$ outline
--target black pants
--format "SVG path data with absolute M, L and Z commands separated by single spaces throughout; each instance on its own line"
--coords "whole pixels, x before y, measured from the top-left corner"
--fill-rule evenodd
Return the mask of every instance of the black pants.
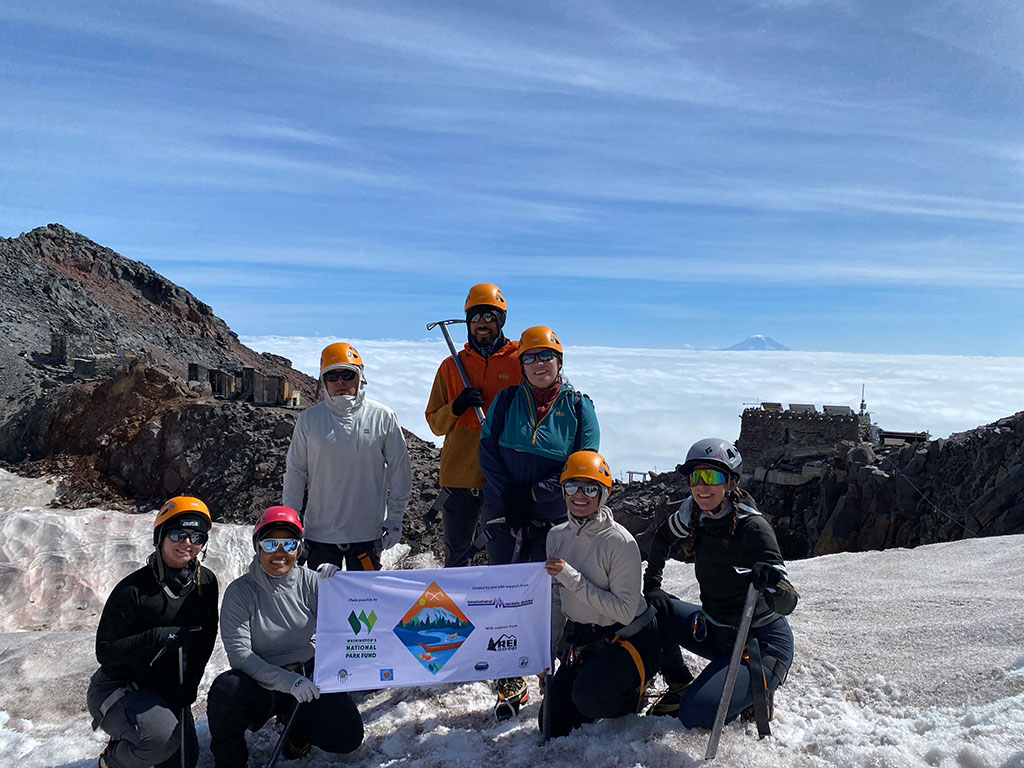
M 640 695 L 647 680 L 658 671 L 660 658 L 660 642 L 656 627 L 652 623 L 629 640 L 637 651 L 644 665 L 644 680 L 632 655 L 620 644 L 605 640 L 594 644 L 580 653 L 576 662 L 563 663 L 548 681 L 539 719 L 540 727 L 544 729 L 544 708 L 551 708 L 550 737 L 563 736 L 582 725 L 601 718 L 616 717 L 636 712 Z
M 240 671 L 230 670 L 216 677 L 210 689 L 207 709 L 211 738 L 211 748 L 215 761 L 215 768 L 247 768 L 248 750 L 245 738 L 246 730 L 257 731 L 275 714 L 286 721 L 297 702 L 290 694 L 268 690 Z M 289 734 L 289 740 L 296 745 L 312 744 L 327 752 L 348 753 L 358 748 L 363 741 L 363 726 L 360 714 L 348 693 L 329 693 L 303 705 Z
M 347 570 L 380 570 L 380 540 L 344 544 L 332 544 L 306 540 L 303 544 L 307 555 L 306 566 L 314 571 L 322 563 L 331 563 Z
M 482 519 L 487 526 L 488 536 L 486 547 L 489 565 L 508 564 L 514 562 L 544 562 L 546 558 L 546 539 L 548 531 L 557 523 L 564 521 L 564 517 L 560 520 L 532 520 L 514 535 L 507 524 L 501 523 L 487 525 L 488 521 L 504 516 L 504 511 L 484 503 L 481 514 Z M 516 556 L 515 551 L 518 537 L 523 538 Z
M 445 488 L 449 494 L 442 509 L 442 519 L 444 542 L 444 567 L 461 567 L 469 564 L 470 558 L 464 557 L 476 538 L 483 496 L 478 489 L 458 488 Z

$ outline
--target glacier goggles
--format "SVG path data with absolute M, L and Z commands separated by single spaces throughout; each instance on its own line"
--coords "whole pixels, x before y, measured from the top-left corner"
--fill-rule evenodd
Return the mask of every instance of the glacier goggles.
M 259 541 L 258 545 L 264 552 L 269 554 L 275 552 L 279 549 L 283 548 L 286 553 L 293 553 L 299 548 L 300 540 L 295 538 L 266 538 Z
M 601 488 L 600 484 L 589 482 L 582 482 L 574 480 L 569 480 L 562 484 L 563 491 L 566 496 L 572 496 L 582 490 L 587 497 L 594 498 L 600 494 Z
M 339 380 L 347 381 L 351 381 L 356 378 L 358 374 L 354 371 L 350 369 L 334 369 L 323 374 L 324 381 L 333 383 Z
M 538 360 L 542 362 L 548 362 L 557 357 L 557 353 L 553 350 L 548 349 L 544 349 L 538 352 L 530 352 L 519 355 L 520 362 L 525 365 L 529 365 Z
M 209 538 L 207 532 L 195 531 L 187 531 L 179 529 L 174 529 L 167 532 L 167 536 L 173 543 L 179 543 L 187 539 L 192 545 L 201 546 L 205 545 Z
M 492 311 L 488 311 L 486 312 L 478 312 L 468 318 L 469 323 L 485 322 L 488 323 L 498 320 L 498 315 Z
M 706 468 L 694 469 L 689 475 L 689 486 L 695 486 L 702 482 L 706 485 L 719 485 L 723 484 L 727 481 L 728 477 L 725 473 L 719 470 Z

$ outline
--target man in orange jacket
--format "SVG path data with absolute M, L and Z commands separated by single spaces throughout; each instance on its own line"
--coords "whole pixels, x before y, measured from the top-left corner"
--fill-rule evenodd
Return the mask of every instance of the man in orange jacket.
M 468 553 L 474 542 L 482 501 L 483 474 L 479 464 L 478 453 L 481 425 L 474 410 L 478 405 L 485 413 L 497 393 L 506 387 L 519 384 L 521 380 L 520 364 L 515 354 L 518 342 L 506 339 L 502 331 L 506 318 L 507 306 L 504 296 L 495 284 L 481 283 L 471 287 L 464 306 L 468 328 L 468 342 L 458 354 L 471 386 L 465 385 L 452 358 L 448 357 L 441 364 L 435 376 L 425 414 L 429 427 L 435 435 L 444 436 L 440 468 L 440 483 L 448 495 L 442 510 L 445 551 L 445 567 L 468 565 Z

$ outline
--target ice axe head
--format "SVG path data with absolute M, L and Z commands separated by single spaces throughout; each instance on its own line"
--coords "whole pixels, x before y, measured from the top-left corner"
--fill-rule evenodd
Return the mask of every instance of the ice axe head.
M 427 324 L 426 328 L 428 331 L 438 326 L 446 326 L 452 324 L 463 324 L 467 322 L 465 318 L 461 319 L 455 319 L 443 320 L 430 323 Z

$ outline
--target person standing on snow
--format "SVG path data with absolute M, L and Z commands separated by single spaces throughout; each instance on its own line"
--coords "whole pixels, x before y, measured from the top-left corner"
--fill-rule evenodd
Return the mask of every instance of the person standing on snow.
M 445 358 L 436 372 L 425 413 L 429 427 L 435 435 L 444 437 L 439 474 L 440 484 L 447 497 L 441 510 L 445 552 L 444 567 L 467 566 L 479 520 L 484 480 L 478 457 L 478 449 L 481 426 L 474 407 L 486 410 L 501 389 L 518 384 L 522 377 L 516 356 L 517 342 L 506 339 L 503 333 L 507 309 L 506 300 L 497 286 L 490 283 L 480 283 L 470 288 L 464 306 L 468 330 L 468 342 L 458 356 L 471 385 L 465 386 L 452 357 Z
M 749 583 L 759 591 L 747 642 L 747 653 L 741 665 L 727 712 L 726 723 L 743 713 L 758 720 L 759 729 L 768 727 L 775 689 L 783 683 L 794 656 L 793 636 L 786 617 L 795 609 L 799 597 L 790 580 L 772 527 L 759 512 L 752 497 L 738 487 L 743 459 L 733 444 L 720 438 L 698 440 L 689 450 L 681 470 L 688 478 L 691 492 L 678 511 L 664 520 L 655 533 L 644 581 L 644 596 L 657 610 L 657 621 L 663 644 L 662 674 L 669 687 L 651 709 L 651 714 L 676 716 L 686 728 L 712 728 L 717 713 Z M 664 565 L 671 550 L 677 543 L 694 559 L 695 575 L 700 587 L 701 606 L 681 601 L 661 589 Z M 694 680 L 681 656 L 680 646 L 711 661 Z
M 305 410 L 296 421 L 287 457 L 283 488 L 283 506 L 302 510 L 304 494 L 306 501 L 302 517 L 307 537 L 308 567 L 315 568 L 326 561 L 353 570 L 375 570 L 380 568 L 380 552 L 400 542 L 404 515 L 411 493 L 411 467 L 407 446 L 395 413 L 384 405 L 365 397 L 366 381 L 362 357 L 349 343 L 339 342 L 326 346 L 321 353 L 320 375 L 326 394 L 323 401 Z
M 321 694 L 313 681 L 314 643 L 317 613 L 318 577 L 314 572 L 296 563 L 302 544 L 303 527 L 295 510 L 282 505 L 265 509 L 253 528 L 254 555 L 247 572 L 232 582 L 225 590 L 221 621 L 221 636 L 231 669 L 219 675 L 211 686 L 208 698 L 208 717 L 215 768 L 246 768 L 249 755 L 245 737 L 246 729 L 257 731 L 275 714 L 286 723 L 297 706 L 303 705 L 287 735 L 282 753 L 286 761 L 304 756 L 313 744 L 331 753 L 348 753 L 358 748 L 363 738 L 362 718 L 348 693 Z M 328 574 L 338 570 L 332 563 L 322 566 Z
M 654 609 L 647 604 L 641 593 L 642 562 L 638 545 L 628 530 L 616 522 L 610 509 L 606 505 L 613 484 L 608 464 L 599 453 L 583 450 L 570 455 L 559 477 L 568 519 L 548 532 L 546 570 L 553 578 L 552 601 L 552 630 L 553 654 L 561 663 L 552 677 L 540 676 L 545 696 L 539 717 L 542 730 L 548 725 L 546 736 L 561 737 L 584 723 L 636 712 L 647 682 L 658 672 L 661 650 Z
M 548 532 L 566 513 L 559 477 L 567 458 L 576 451 L 599 449 L 599 428 L 593 403 L 562 377 L 563 348 L 556 334 L 548 326 L 534 326 L 522 332 L 517 353 L 524 379 L 520 385 L 503 389 L 492 402 L 481 432 L 479 459 L 485 478 L 482 518 L 488 532 L 487 551 L 490 564 L 546 561 L 545 543 Z M 499 720 L 514 716 L 529 697 L 523 677 L 499 679 L 495 713 Z
M 199 557 L 204 552 L 212 522 L 208 507 L 197 498 L 181 496 L 168 500 L 157 513 L 153 530 L 154 551 L 145 565 L 118 582 L 105 603 L 96 633 L 96 657 L 101 666 L 90 680 L 86 703 L 93 720 L 93 729 L 102 728 L 111 738 L 98 761 L 98 768 L 126 768 L 195 766 L 198 760 L 198 742 L 191 711 L 203 673 L 212 652 L 217 632 L 218 584 L 214 573 L 201 567 Z M 183 742 L 186 748 L 184 762 L 179 752 Z

